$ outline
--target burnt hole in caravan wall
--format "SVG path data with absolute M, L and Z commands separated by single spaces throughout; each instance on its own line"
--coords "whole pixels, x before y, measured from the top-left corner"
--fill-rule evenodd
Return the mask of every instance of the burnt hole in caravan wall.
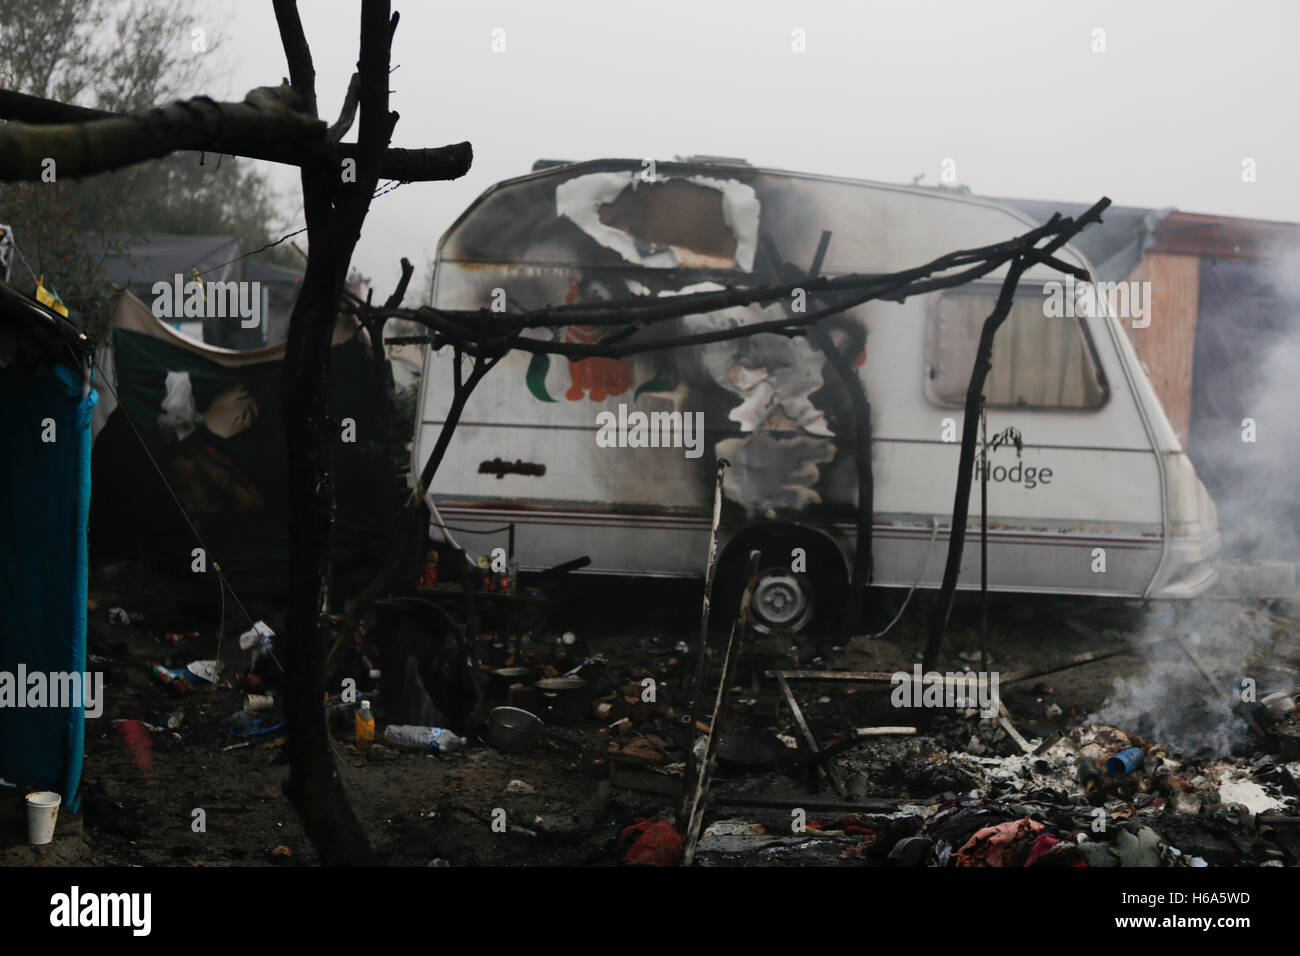
M 626 188 L 613 201 L 600 205 L 598 215 L 601 223 L 621 230 L 638 239 L 660 246 L 673 248 L 681 258 L 681 264 L 686 267 L 731 268 L 735 260 L 738 243 L 725 218 L 722 191 L 682 180 L 672 180 L 659 183 L 636 183 Z

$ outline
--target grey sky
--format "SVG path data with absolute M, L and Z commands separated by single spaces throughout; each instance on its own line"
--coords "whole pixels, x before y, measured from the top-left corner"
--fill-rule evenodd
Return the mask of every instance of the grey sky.
M 403 254 L 417 263 L 416 290 L 441 234 L 475 197 L 498 180 L 527 172 L 536 158 L 654 157 L 708 153 L 743 157 L 757 165 L 894 182 L 938 182 L 944 158 L 954 160 L 957 180 L 981 194 L 1091 202 L 1105 193 L 1118 203 L 1300 222 L 1300 137 L 1291 100 L 1300 88 L 1300 60 L 1288 47 L 1300 33 L 1300 4 L 1290 0 L 1083 2 L 932 0 L 928 2 L 689 2 L 623 3 L 553 0 L 473 3 L 394 0 L 402 19 L 395 39 L 392 107 L 401 113 L 393 145 L 432 146 L 468 139 L 476 150 L 472 172 L 455 183 L 408 184 L 376 200 L 353 263 L 385 292 L 395 281 Z M 359 12 L 354 0 L 304 0 L 300 5 L 315 59 L 322 114 L 333 120 L 355 63 Z M 287 72 L 268 0 L 232 0 L 233 17 L 225 23 L 231 95 L 277 81 Z M 296 174 L 277 166 L 274 180 L 297 209 Z M 1257 162 L 1257 182 L 1242 182 L 1244 158 Z M 806 30 L 806 53 L 792 52 L 793 30 Z M 504 29 L 506 52 L 492 53 L 492 30 Z M 1105 30 L 1105 52 L 1092 52 L 1095 28 Z

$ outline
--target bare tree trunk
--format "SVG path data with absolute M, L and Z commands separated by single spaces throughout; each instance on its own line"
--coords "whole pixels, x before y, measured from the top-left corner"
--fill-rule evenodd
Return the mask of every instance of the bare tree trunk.
M 282 395 L 289 463 L 291 557 L 287 614 L 285 708 L 288 754 L 291 770 L 286 793 L 324 864 L 362 864 L 372 861 L 369 843 L 348 802 L 334 762 L 322 700 L 325 683 L 325 641 L 329 631 L 329 585 L 331 574 L 333 500 L 332 447 L 335 434 L 326 416 L 328 360 L 334 320 L 352 249 L 314 245 L 294 311 L 283 369 Z
M 323 705 L 330 626 L 329 621 L 333 511 L 332 450 L 335 426 L 326 417 L 330 347 L 350 261 L 375 188 L 379 165 L 397 117 L 388 111 L 389 54 L 392 28 L 387 0 L 363 0 L 359 68 L 361 120 L 354 182 L 333 168 L 303 165 L 302 182 L 311 254 L 291 320 L 282 377 L 282 394 L 289 461 L 291 555 L 286 654 L 285 714 L 290 775 L 285 791 L 325 865 L 371 863 L 372 855 L 367 839 L 348 802 L 334 762 Z M 314 68 L 293 0 L 274 0 L 293 83 L 307 109 L 315 114 Z

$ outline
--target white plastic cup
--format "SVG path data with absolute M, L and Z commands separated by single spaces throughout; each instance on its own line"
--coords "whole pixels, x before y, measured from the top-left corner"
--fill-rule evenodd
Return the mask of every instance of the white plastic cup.
M 36 845 L 51 843 L 53 837 L 59 807 L 62 799 L 58 793 L 47 791 L 29 793 L 26 798 L 29 843 Z

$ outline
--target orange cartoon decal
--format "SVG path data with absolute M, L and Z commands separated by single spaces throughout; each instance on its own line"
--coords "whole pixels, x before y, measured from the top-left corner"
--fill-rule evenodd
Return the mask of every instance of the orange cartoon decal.
M 571 385 L 564 395 L 571 401 L 581 400 L 585 395 L 595 402 L 604 401 L 607 396 L 623 394 L 633 383 L 633 369 L 629 361 L 602 357 L 592 357 L 579 360 L 569 360 Z M 600 281 L 572 279 L 565 304 L 572 304 L 581 297 L 588 301 L 608 301 L 611 297 L 608 289 Z M 566 342 L 593 344 L 601 338 L 601 328 L 596 326 L 572 325 L 564 329 L 563 338 Z

